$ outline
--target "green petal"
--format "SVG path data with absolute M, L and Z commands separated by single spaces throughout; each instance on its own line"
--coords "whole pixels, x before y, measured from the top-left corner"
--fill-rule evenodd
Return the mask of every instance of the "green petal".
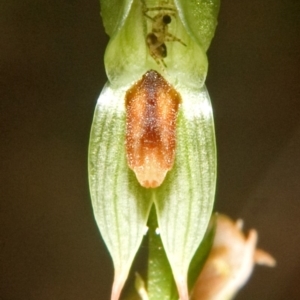
M 112 257 L 115 271 L 115 275 L 112 294 L 112 299 L 118 299 L 135 255 L 140 245 L 145 232 L 146 225 L 152 201 L 148 190 L 142 188 L 138 183 L 133 172 L 129 170 L 125 155 L 125 147 L 124 143 L 125 135 L 125 113 L 124 100 L 125 90 L 112 88 L 108 83 L 104 88 L 99 98 L 95 112 L 90 138 L 89 153 L 89 179 L 92 202 L 95 218 L 101 234 Z
M 220 6 L 220 0 L 174 0 L 178 9 L 180 17 L 185 27 L 189 34 L 195 38 L 198 43 L 202 45 L 206 52 L 214 35 L 217 24 L 217 18 Z
M 156 190 L 154 202 L 156 206 L 161 237 L 168 258 L 171 266 L 181 300 L 188 300 L 187 274 L 190 262 L 204 236 L 206 230 L 211 216 L 214 201 L 216 178 L 216 150 L 213 119 L 212 111 L 209 96 L 205 87 L 200 90 L 195 90 L 177 87 L 182 97 L 182 106 L 178 117 L 176 158 L 174 166 L 167 176 L 164 183 Z

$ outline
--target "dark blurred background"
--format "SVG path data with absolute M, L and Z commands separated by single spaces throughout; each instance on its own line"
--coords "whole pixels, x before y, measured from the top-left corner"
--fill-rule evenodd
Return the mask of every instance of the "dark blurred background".
M 0 1 L 0 164 L 1 168 L 0 189 L 0 300 L 83 300 L 109 299 L 113 271 L 111 261 L 94 221 L 89 195 L 87 177 L 87 151 L 89 135 L 96 100 L 106 80 L 103 62 L 104 49 L 108 40 L 101 25 L 98 0 L 43 0 Z M 279 263 L 275 270 L 257 266 L 249 283 L 238 295 L 237 300 L 266 300 L 300 299 L 300 225 L 300 156 L 300 0 L 245 0 L 222 2 L 217 31 L 208 54 L 210 62 L 207 84 L 214 108 L 218 150 L 218 182 L 215 209 L 236 218 L 244 218 L 247 230 L 255 227 L 259 233 L 259 246 L 273 254 Z

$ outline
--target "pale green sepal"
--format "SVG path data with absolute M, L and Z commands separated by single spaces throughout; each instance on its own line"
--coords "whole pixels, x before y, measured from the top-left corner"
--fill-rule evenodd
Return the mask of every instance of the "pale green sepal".
M 214 201 L 216 178 L 216 151 L 214 127 L 212 111 L 209 95 L 205 87 L 193 90 L 178 86 L 176 88 L 182 97 L 182 104 L 179 113 L 177 127 L 177 143 L 175 163 L 172 170 L 168 174 L 163 184 L 156 190 L 154 202 L 156 206 L 159 227 L 163 244 L 171 266 L 181 300 L 188 300 L 187 274 L 188 269 L 193 256 L 203 238 L 211 216 Z
M 89 176 L 90 190 L 95 218 L 100 231 L 106 245 L 112 257 L 115 271 L 115 275 L 112 295 L 112 299 L 117 300 L 118 299 L 135 255 L 140 245 L 146 229 L 146 225 L 152 201 L 151 196 L 148 190 L 142 188 L 137 181 L 133 172 L 128 168 L 125 153 L 125 147 L 124 143 L 125 135 L 125 109 L 124 100 L 125 90 L 111 88 L 108 83 L 104 88 L 99 98 L 96 108 L 90 136 L 89 153 Z
M 101 14 L 104 26 L 106 32 L 110 37 L 115 33 L 122 27 L 125 20 L 129 12 L 133 0 L 100 0 L 100 4 Z
M 220 0 L 174 0 L 180 16 L 181 20 L 189 34 L 195 38 L 197 42 L 201 44 L 206 52 L 213 38 L 217 23 L 217 17 L 219 12 L 220 4 Z
M 208 67 L 208 63 L 205 51 L 201 45 L 189 34 L 177 14 L 172 20 L 168 27 L 168 32 L 182 41 L 185 45 L 177 41 L 166 41 L 166 45 L 168 54 L 164 60 L 166 67 L 163 66 L 162 62 L 156 60 L 150 55 L 150 51 L 146 43 L 147 34 L 153 31 L 153 21 L 146 17 L 143 11 L 143 2 L 140 0 L 134 0 L 131 6 L 127 17 L 122 26 L 110 40 L 105 53 L 105 63 L 106 73 L 110 82 L 115 85 L 122 86 L 129 85 L 139 80 L 148 70 L 152 69 L 157 71 L 172 85 L 184 84 L 188 87 L 194 88 L 203 86 L 206 76 Z M 147 7 L 152 8 L 159 5 L 152 2 L 146 2 Z M 160 10 L 149 12 L 152 17 L 161 12 Z

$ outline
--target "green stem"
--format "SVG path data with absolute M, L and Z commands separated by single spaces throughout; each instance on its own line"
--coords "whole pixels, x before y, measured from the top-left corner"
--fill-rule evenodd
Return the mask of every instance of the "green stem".
M 148 292 L 149 300 L 178 300 L 178 296 L 176 287 L 168 260 L 166 256 L 160 236 L 158 232 L 158 226 L 156 213 L 154 205 L 151 210 L 150 216 L 148 221 L 149 233 L 149 254 L 148 258 L 147 287 Z

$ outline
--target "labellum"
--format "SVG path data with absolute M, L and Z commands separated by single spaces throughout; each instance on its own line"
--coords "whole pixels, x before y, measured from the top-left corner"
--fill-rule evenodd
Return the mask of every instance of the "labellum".
M 143 187 L 150 188 L 155 188 L 161 185 L 167 173 L 173 166 L 175 157 L 176 137 L 176 121 L 178 109 L 181 100 L 180 96 L 172 86 L 156 71 L 150 70 L 136 83 L 127 91 L 126 96 L 126 154 L 129 167 L 134 171 L 139 182 Z

